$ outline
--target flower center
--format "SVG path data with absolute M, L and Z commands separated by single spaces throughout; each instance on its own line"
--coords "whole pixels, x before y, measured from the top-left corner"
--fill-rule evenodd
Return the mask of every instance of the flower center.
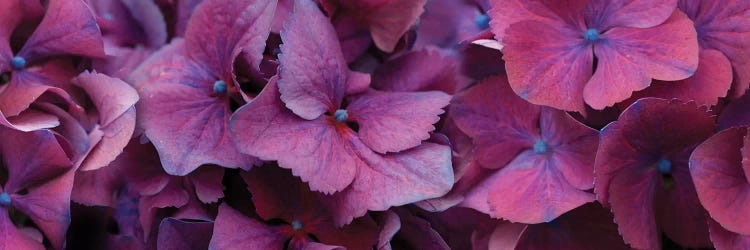
M 481 14 L 477 16 L 474 21 L 477 26 L 482 29 L 485 29 L 489 28 L 490 17 L 488 15 L 484 14 Z
M 215 82 L 213 86 L 213 90 L 215 94 L 223 95 L 227 93 L 227 85 L 223 80 L 219 80 Z
M 339 109 L 335 111 L 334 115 L 334 119 L 338 122 L 346 122 L 348 119 L 348 114 L 346 110 L 342 109 Z
M 303 227 L 302 223 L 298 220 L 293 220 L 291 224 L 294 230 L 298 231 L 302 229 Z
M 591 29 L 586 30 L 584 34 L 584 39 L 592 42 L 598 40 L 600 34 L 598 30 L 593 28 L 589 28 Z
M 11 62 L 12 66 L 15 70 L 19 70 L 25 68 L 26 64 L 26 60 L 22 57 L 16 56 L 17 57 L 13 57 Z
M 7 207 L 11 204 L 11 199 L 10 195 L 6 192 L 2 192 L 4 193 L 0 193 L 0 206 Z
M 543 140 L 539 139 L 534 143 L 533 148 L 534 153 L 539 154 L 544 154 L 548 152 L 548 146 Z
M 665 158 L 662 158 L 657 161 L 657 167 L 658 171 L 662 174 L 669 174 L 671 171 L 671 161 Z

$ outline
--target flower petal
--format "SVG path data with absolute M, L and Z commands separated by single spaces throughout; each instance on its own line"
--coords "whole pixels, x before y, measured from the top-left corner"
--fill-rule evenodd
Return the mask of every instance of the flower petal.
M 498 76 L 488 78 L 465 92 L 457 95 L 451 106 L 450 114 L 455 120 L 459 128 L 465 133 L 471 137 L 475 147 L 475 157 L 483 167 L 492 168 L 500 168 L 504 166 L 525 148 L 530 148 L 534 142 L 533 135 L 538 135 L 539 117 L 540 107 L 528 103 L 518 97 L 513 93 L 504 77 Z
M 585 10 L 586 14 L 586 23 L 601 30 L 606 30 L 615 27 L 648 28 L 661 24 L 670 17 L 677 7 L 677 0 L 665 0 L 661 1 L 641 0 L 593 0 L 588 2 Z
M 281 33 L 283 43 L 279 57 L 280 64 L 278 86 L 283 101 L 289 109 L 302 118 L 309 120 L 317 118 L 325 112 L 334 110 L 340 106 L 346 87 L 348 68 L 332 25 L 315 4 L 308 0 L 300 0 L 295 2 L 295 9 L 286 26 Z
M 44 58 L 65 55 L 74 55 L 98 58 L 104 57 L 103 43 L 100 31 L 92 12 L 82 0 L 50 0 L 46 13 L 42 21 L 17 55 L 31 62 Z
M 213 232 L 213 222 L 188 222 L 171 218 L 166 218 L 160 223 L 157 244 L 158 249 L 207 249 Z
M 522 21 L 512 25 L 506 30 L 505 45 L 503 50 L 508 79 L 515 93 L 529 102 L 540 105 L 546 105 L 560 109 L 571 111 L 583 112 L 584 86 L 589 79 L 593 68 L 593 55 L 590 44 L 585 41 L 578 31 L 571 27 L 564 26 L 559 27 L 538 21 Z
M 747 128 L 743 127 L 725 130 L 713 136 L 696 148 L 690 159 L 690 170 L 700 202 L 712 218 L 724 228 L 734 232 L 746 235 L 750 234 L 750 226 L 745 222 L 750 214 L 750 190 L 747 186 L 750 167 L 746 159 L 750 149 L 750 142 L 748 142 Z
M 600 110 L 626 99 L 635 91 L 643 89 L 649 86 L 652 79 L 672 81 L 685 79 L 693 75 L 698 66 L 698 47 L 696 31 L 691 22 L 682 12 L 675 11 L 673 15 L 663 24 L 648 29 L 616 27 L 602 34 L 601 39 L 594 47 L 594 52 L 598 60 L 597 68 L 593 75 L 586 85 L 583 92 L 583 98 L 592 108 Z
M 709 219 L 709 224 L 711 237 L 711 241 L 713 242 L 714 246 L 717 250 L 744 249 L 750 248 L 750 236 L 743 235 L 732 232 L 723 228 L 720 224 L 715 221 Z
M 197 6 L 189 21 L 185 35 L 187 51 L 192 58 L 209 68 L 216 78 L 227 80 L 231 75 L 236 57 L 242 52 L 248 53 L 246 58 L 252 58 L 252 66 L 258 68 L 262 58 L 262 52 L 265 47 L 277 1 L 265 0 L 206 0 Z
M 219 211 L 214 225 L 214 229 L 208 249 L 224 250 L 231 249 L 255 249 L 259 250 L 264 249 L 283 249 L 284 243 L 287 239 L 283 236 L 279 230 L 273 227 L 267 226 L 253 219 L 246 217 L 226 204 L 219 205 Z
M 497 177 L 490 188 L 488 200 L 493 217 L 506 219 L 512 222 L 518 222 L 530 224 L 548 222 L 571 210 L 596 199 L 593 194 L 578 189 L 567 182 L 555 162 L 554 156 L 550 157 L 540 155 L 528 150 L 519 155 L 503 169 L 496 173 Z
M 358 135 L 367 146 L 376 152 L 383 154 L 390 152 L 399 152 L 420 145 L 422 141 L 428 139 L 435 128 L 433 124 L 437 123 L 440 119 L 439 115 L 443 113 L 443 109 L 450 102 L 451 96 L 439 91 L 421 92 L 388 92 L 373 91 L 353 97 L 347 108 L 349 119 L 358 123 L 359 127 Z
M 309 121 L 298 117 L 285 108 L 279 97 L 279 90 L 275 78 L 270 80 L 262 92 L 250 103 L 237 110 L 231 119 L 230 129 L 240 152 L 256 156 L 265 160 L 277 160 L 282 168 L 292 169 L 294 175 L 301 177 L 304 182 L 308 182 L 312 190 L 330 193 L 342 190 L 350 184 L 362 163 L 357 160 L 349 141 L 341 135 L 330 117 L 322 117 Z M 353 133 L 349 130 L 341 133 Z

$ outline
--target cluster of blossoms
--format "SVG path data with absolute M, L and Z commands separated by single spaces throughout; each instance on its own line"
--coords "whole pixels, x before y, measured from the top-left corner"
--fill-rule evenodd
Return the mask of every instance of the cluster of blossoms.
M 0 249 L 622 249 L 703 248 L 750 249 L 750 92 L 750 0 L 0 0 Z

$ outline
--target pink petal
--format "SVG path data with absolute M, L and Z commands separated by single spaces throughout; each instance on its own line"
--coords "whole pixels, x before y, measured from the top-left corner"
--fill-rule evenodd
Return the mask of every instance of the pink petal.
M 244 153 L 256 156 L 265 160 L 277 160 L 281 167 L 292 169 L 294 175 L 301 177 L 304 182 L 308 182 L 312 190 L 330 193 L 342 190 L 350 184 L 354 178 L 358 168 L 363 163 L 357 159 L 347 139 L 341 136 L 334 126 L 331 117 L 320 117 L 312 121 L 308 121 L 298 117 L 285 108 L 279 97 L 279 90 L 274 77 L 269 82 L 261 93 L 250 103 L 237 110 L 231 119 L 231 131 L 239 150 Z
M 281 233 L 279 229 L 265 225 L 253 219 L 246 217 L 227 205 L 222 203 L 219 208 L 219 212 L 216 220 L 214 224 L 214 231 L 209 245 L 209 249 L 223 250 L 234 249 L 256 249 L 260 250 L 265 249 L 282 249 L 286 239 Z
M 226 79 L 231 76 L 233 65 L 236 58 L 241 52 L 245 52 L 253 59 L 252 66 L 258 68 L 268 35 L 276 6 L 276 1 L 264 0 L 244 0 L 240 1 L 218 0 L 206 0 L 197 6 L 188 23 L 185 35 L 186 41 L 186 47 L 190 56 L 197 61 L 203 63 L 217 78 Z
M 381 1 L 377 8 L 373 9 L 373 12 L 369 13 L 369 26 L 371 35 L 374 42 L 377 47 L 386 52 L 393 52 L 401 37 L 411 26 L 424 11 L 424 6 L 428 0 L 412 0 L 410 1 Z
M 700 105 L 711 106 L 716 105 L 720 98 L 725 97 L 731 86 L 732 82 L 732 71 L 731 64 L 723 54 L 719 51 L 711 49 L 701 49 L 700 54 L 699 65 L 694 75 L 681 81 L 673 82 L 654 81 L 651 86 L 641 91 L 634 93 L 630 100 L 636 100 L 643 97 L 656 97 L 668 99 L 675 98 L 688 101 L 693 100 Z
M 136 117 L 135 108 L 131 107 L 128 111 L 108 125 L 102 128 L 103 136 L 100 140 L 89 153 L 80 168 L 83 171 L 92 170 L 104 167 L 111 163 L 115 158 L 121 154 L 123 150 L 130 140 L 135 129 Z
M 99 125 L 106 126 L 122 115 L 127 111 L 132 108 L 139 99 L 138 93 L 131 86 L 119 79 L 110 77 L 106 75 L 97 73 L 84 72 L 72 80 L 74 84 L 84 89 L 91 99 L 99 114 L 100 118 Z
M 0 249 L 6 250 L 15 249 L 44 250 L 45 248 L 42 242 L 38 242 L 33 239 L 17 229 L 13 223 L 8 216 L 7 210 L 3 208 L 4 209 L 0 209 Z
M 356 144 L 360 165 L 357 176 L 351 186 L 339 193 L 327 197 L 326 205 L 333 210 L 335 224 L 340 226 L 349 223 L 354 218 L 364 215 L 368 210 L 379 211 L 385 210 L 392 206 L 398 206 L 441 196 L 448 192 L 454 183 L 450 155 L 450 149 L 446 146 L 429 143 L 424 143 L 420 146 L 398 153 L 382 156 L 365 149 L 363 144 Z
M 547 143 L 551 149 L 554 159 L 555 166 L 558 167 L 567 182 L 572 186 L 580 190 L 587 190 L 593 188 L 593 165 L 599 140 L 598 131 L 584 125 L 577 121 L 567 113 L 549 108 L 543 108 L 541 114 L 540 119 L 541 139 Z
M 591 201 L 595 199 L 593 194 L 578 189 L 568 183 L 563 176 L 560 168 L 555 161 L 554 157 L 541 156 L 531 151 L 525 151 L 518 156 L 504 168 L 495 174 L 499 175 L 493 182 L 487 199 L 493 216 L 506 219 L 512 222 L 533 223 L 549 222 L 564 213 Z M 576 168 L 571 166 L 567 169 Z M 585 166 L 575 166 L 580 168 Z
M 677 7 L 677 0 L 652 1 L 650 0 L 593 0 L 588 2 L 585 10 L 586 14 L 586 22 L 590 27 L 594 26 L 601 30 L 605 30 L 616 27 L 645 28 L 649 28 L 661 24 L 670 17 Z
M 60 122 L 59 118 L 53 115 L 43 112 L 36 110 L 27 109 L 20 114 L 16 116 L 6 118 L 0 111 L 0 124 L 13 129 L 26 132 L 43 129 L 53 128 L 59 126 Z
M 126 80 L 138 91 L 145 87 L 161 81 L 168 82 L 172 82 L 178 79 L 182 76 L 184 68 L 197 66 L 190 65 L 192 62 L 186 56 L 185 41 L 180 38 L 174 38 L 171 42 L 155 52 L 129 74 Z
M 741 1 L 720 2 L 712 1 L 689 1 L 681 0 L 678 4 L 679 9 L 686 13 L 686 15 L 694 21 L 697 30 L 699 30 L 698 39 L 701 48 L 708 49 L 714 49 L 722 52 L 730 61 L 735 74 L 735 84 L 729 94 L 730 97 L 735 98 L 741 96 L 750 84 L 750 52 L 744 45 L 750 38 L 750 24 L 747 15 L 750 10 L 750 6 L 747 2 Z
M 184 206 L 189 203 L 190 195 L 183 188 L 180 181 L 171 181 L 165 188 L 155 195 L 149 196 L 143 196 L 139 199 L 138 210 L 138 220 L 144 233 L 144 240 L 149 238 L 152 226 L 157 219 L 157 215 L 158 209 L 170 207 L 179 208 Z
M 596 72 L 586 85 L 583 92 L 583 98 L 592 108 L 600 110 L 626 99 L 635 91 L 643 89 L 649 86 L 651 78 L 670 81 L 685 79 L 693 75 L 698 65 L 698 47 L 695 30 L 690 20 L 681 12 L 675 11 L 673 15 L 663 24 L 648 29 L 617 27 L 604 33 L 594 47 L 594 52 L 598 60 Z
M 748 168 L 747 156 L 750 150 L 746 127 L 725 130 L 713 136 L 696 148 L 690 159 L 690 170 L 700 202 L 712 218 L 724 228 L 731 231 L 745 235 L 750 234 L 750 226 L 746 221 L 750 212 L 750 190 L 747 186 L 748 180 L 747 172 Z
M 315 4 L 308 0 L 295 1 L 295 10 L 285 28 L 281 33 L 283 44 L 279 57 L 280 69 L 278 87 L 281 94 L 281 98 L 289 109 L 302 118 L 309 120 L 317 118 L 327 111 L 335 110 L 341 103 L 346 87 L 348 68 L 343 56 L 332 25 Z
M 730 104 L 723 108 L 722 112 L 718 120 L 719 130 L 721 130 L 732 127 L 746 126 L 750 126 L 750 115 L 747 115 L 747 110 L 750 110 L 750 94 L 746 94 L 733 101 Z
M 718 250 L 743 249 L 750 248 L 750 236 L 743 235 L 735 233 L 725 229 L 718 223 L 712 220 L 709 220 L 709 224 L 711 236 L 711 240 L 714 244 L 713 246 Z
M 152 144 L 141 144 L 137 139 L 133 139 L 123 152 L 109 167 L 119 169 L 127 180 L 130 187 L 136 191 L 139 195 L 148 196 L 154 195 L 163 190 L 172 178 L 172 177 L 166 174 L 161 166 L 157 151 Z
M 157 249 L 193 249 L 197 250 L 202 249 L 207 249 L 213 230 L 213 222 L 187 222 L 171 218 L 167 218 L 160 223 L 157 244 Z
M 488 0 L 491 7 L 488 14 L 491 18 L 490 25 L 495 37 L 501 44 L 505 45 L 507 38 L 515 36 L 508 33 L 508 28 L 514 24 L 523 21 L 537 21 L 545 23 L 549 25 L 557 25 L 566 24 L 561 16 L 567 17 L 566 18 L 577 25 L 582 24 L 583 20 L 581 12 L 585 6 L 589 1 L 575 0 L 577 1 L 544 1 L 534 0 L 530 1 L 516 0 L 505 1 L 501 0 Z
M 647 171 L 641 172 L 630 170 L 622 171 L 611 180 L 609 191 L 612 194 L 608 201 L 611 206 L 615 221 L 618 225 L 619 231 L 626 243 L 635 248 L 644 249 L 658 249 L 660 245 L 660 236 L 657 226 L 654 210 L 654 199 L 657 185 L 659 185 L 658 174 L 654 168 Z
M 25 59 L 30 62 L 41 59 L 43 57 L 50 57 L 64 55 L 74 55 L 99 58 L 104 57 L 103 43 L 100 31 L 90 10 L 86 4 L 81 0 L 73 0 L 69 1 L 61 0 L 51 0 L 44 18 L 21 50 L 17 55 Z
M 518 97 L 513 93 L 504 77 L 498 76 L 486 79 L 467 91 L 456 96 L 450 111 L 451 116 L 455 119 L 457 126 L 465 133 L 471 137 L 475 147 L 475 157 L 482 166 L 489 168 L 500 168 L 512 160 L 521 151 L 532 146 L 534 142 L 532 135 L 538 134 L 538 127 L 539 107 L 528 103 Z
M 71 200 L 77 203 L 89 206 L 99 206 L 116 207 L 116 202 L 115 198 L 124 184 L 124 179 L 119 166 L 113 164 L 105 168 L 91 171 L 78 171 L 75 176 L 73 188 L 71 196 Z
M 219 167 L 211 166 L 206 166 L 198 169 L 188 177 L 195 188 L 195 192 L 198 198 L 201 202 L 208 203 L 218 202 L 220 198 L 224 197 L 222 181 L 224 174 L 224 169 Z
M 458 62 L 457 58 L 447 55 L 444 51 L 430 47 L 423 49 L 410 52 L 388 62 L 377 69 L 373 75 L 373 87 L 380 90 L 393 91 L 420 91 L 437 90 L 452 94 L 456 92 L 463 85 L 461 77 L 458 73 Z
M 72 166 L 71 161 L 65 153 L 55 137 L 49 130 L 42 130 L 25 133 L 4 128 L 0 131 L 3 139 L 0 142 L 0 151 L 4 156 L 3 164 L 8 172 L 8 178 L 5 184 L 5 192 L 14 193 L 26 188 L 44 183 L 70 170 Z
M 508 79 L 515 93 L 529 102 L 540 105 L 546 105 L 565 110 L 582 112 L 584 108 L 583 100 L 584 96 L 583 89 L 591 74 L 593 67 L 593 53 L 591 53 L 591 45 L 583 40 L 580 30 L 570 26 L 555 26 L 539 21 L 523 21 L 512 25 L 505 31 L 507 35 L 503 41 L 505 45 L 503 50 Z M 598 64 L 602 66 L 602 58 Z
M 612 214 L 606 209 L 597 204 L 589 203 L 561 216 L 553 222 L 526 226 L 520 236 L 516 238 L 515 249 L 547 249 L 551 248 L 566 249 L 629 249 L 617 232 L 617 226 L 613 222 Z M 490 248 L 502 246 L 512 240 L 517 233 L 512 229 L 520 224 L 500 224 L 492 234 L 493 238 L 490 242 Z
M 479 15 L 482 15 L 481 10 L 471 1 L 438 0 L 426 2 L 424 14 L 420 18 L 417 33 L 417 39 L 414 46 L 416 48 L 422 48 L 433 45 L 446 48 L 455 47 L 458 43 L 467 39 L 479 33 L 483 28 L 475 22 Z
M 28 194 L 24 195 L 12 194 L 13 206 L 20 211 L 29 216 L 47 237 L 54 248 L 61 248 L 65 240 L 68 227 L 70 223 L 70 198 L 75 172 L 75 170 L 71 170 L 53 179 L 49 180 L 39 185 L 28 187 Z
M 173 175 L 185 175 L 204 164 L 214 164 L 230 168 L 249 168 L 255 162 L 251 157 L 240 154 L 235 147 L 229 136 L 228 120 L 231 113 L 228 100 L 212 96 L 213 93 L 211 87 L 198 85 L 205 81 L 206 75 L 189 75 L 185 75 L 176 82 L 161 82 L 144 88 L 141 92 L 142 98 L 138 105 L 145 134 L 154 144 L 159 151 L 161 161 L 166 172 Z M 183 85 L 183 83 L 188 83 L 196 85 Z
M 443 109 L 450 102 L 451 96 L 439 91 L 421 92 L 387 92 L 373 91 L 352 98 L 351 102 L 347 108 L 349 119 L 358 123 L 359 127 L 358 135 L 368 147 L 376 152 L 383 154 L 390 152 L 399 152 L 420 145 L 422 141 L 430 137 L 429 133 L 436 128 L 432 125 L 440 120 L 439 115 L 443 113 Z

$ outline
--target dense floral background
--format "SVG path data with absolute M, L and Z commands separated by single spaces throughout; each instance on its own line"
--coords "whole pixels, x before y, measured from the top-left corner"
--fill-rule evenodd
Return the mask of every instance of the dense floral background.
M 51 249 L 646 249 L 750 249 L 750 93 L 750 0 L 0 0 L 0 250 Z

